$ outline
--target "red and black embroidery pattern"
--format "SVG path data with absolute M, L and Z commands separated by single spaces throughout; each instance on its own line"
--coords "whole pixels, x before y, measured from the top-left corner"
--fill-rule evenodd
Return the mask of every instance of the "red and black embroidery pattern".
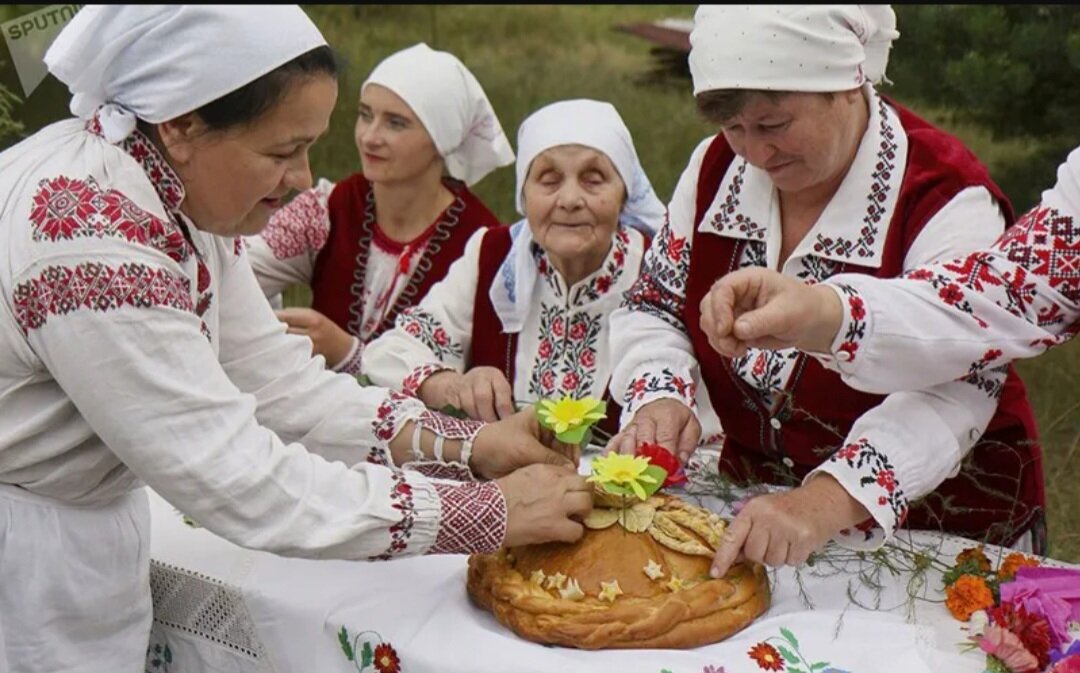
M 405 420 L 403 416 L 400 402 L 408 400 L 415 404 L 415 399 L 394 391 L 390 391 L 389 395 L 383 399 L 376 411 L 376 417 L 373 422 L 372 429 L 374 436 L 383 442 L 389 442 L 395 435 L 400 424 Z M 385 450 L 373 446 L 368 458 L 368 462 L 385 465 L 389 464 Z
M 621 228 L 614 235 L 613 248 L 600 272 L 596 273 L 588 283 L 581 284 L 574 292 L 571 301 L 572 305 L 579 306 L 585 303 L 598 300 L 609 292 L 618 282 L 624 272 L 626 254 L 630 239 L 625 229 Z
M 420 341 L 438 358 L 444 362 L 449 357 L 461 359 L 463 355 L 463 348 L 461 344 L 452 340 L 438 319 L 419 306 L 412 306 L 401 311 L 397 324 L 407 333 Z
M 867 330 L 866 307 L 861 295 L 851 286 L 844 284 L 837 284 L 836 286 L 846 298 L 844 305 L 846 315 L 843 340 L 838 348 L 839 352 L 847 353 L 848 362 L 854 362 L 858 356 L 859 349 L 865 338 Z
M 634 411 L 648 397 L 653 397 L 657 393 L 673 393 L 693 410 L 696 406 L 696 385 L 693 380 L 677 375 L 669 368 L 664 367 L 659 374 L 646 374 L 631 381 L 623 401 L 628 412 Z
M 764 241 L 767 234 L 767 227 L 747 217 L 740 212 L 737 213 L 745 174 L 748 164 L 745 160 L 741 160 L 733 177 L 723 204 L 713 218 L 710 225 L 716 232 L 722 235 L 730 235 L 735 232 L 739 232 L 741 238 Z
M 412 487 L 407 481 L 403 473 L 399 471 L 395 471 L 390 474 L 393 482 L 390 495 L 391 507 L 401 512 L 401 519 L 396 523 L 390 526 L 389 530 L 391 541 L 388 549 L 380 555 L 369 557 L 369 560 L 388 560 L 405 552 L 414 526 L 416 515 Z
M 653 246 L 646 252 L 640 274 L 626 294 L 625 303 L 631 311 L 640 311 L 659 318 L 682 332 L 686 331 L 684 320 L 685 300 L 685 284 L 689 274 L 691 244 L 688 238 L 674 236 L 669 220 L 665 219 L 665 223 L 655 237 Z
M 328 237 L 330 221 L 326 202 L 317 188 L 312 188 L 299 194 L 285 206 L 272 215 L 268 225 L 260 234 L 276 259 L 280 260 L 287 259 L 301 255 L 318 253 L 325 245 Z
M 866 196 L 867 202 L 866 212 L 858 240 L 852 240 L 841 237 L 833 238 L 818 234 L 813 248 L 816 253 L 829 255 L 846 259 L 864 259 L 873 257 L 874 253 L 873 247 L 881 232 L 882 219 L 886 214 L 885 202 L 893 188 L 891 180 L 895 173 L 898 148 L 894 128 L 890 121 L 887 106 L 879 95 L 878 100 L 879 128 L 880 142 L 874 171 L 871 177 L 872 184 L 869 192 Z
M 581 391 L 589 391 L 593 388 L 597 364 L 597 349 L 604 318 L 600 315 L 594 316 L 584 312 L 577 312 L 567 318 L 559 307 L 542 304 L 540 319 L 540 342 L 529 382 L 529 393 L 539 399 L 557 394 L 580 396 Z
M 848 444 L 834 453 L 830 458 L 829 463 L 842 465 L 854 472 L 861 487 L 874 490 L 876 503 L 880 507 L 888 507 L 892 515 L 891 533 L 902 526 L 908 514 L 909 504 L 897 479 L 894 468 L 885 456 L 865 438 L 859 438 L 855 442 Z M 841 484 L 848 480 L 841 479 Z
M 25 334 L 44 325 L 50 315 L 64 315 L 78 310 L 108 311 L 127 306 L 140 308 L 165 307 L 194 313 L 188 279 L 177 276 L 167 270 L 137 263 L 110 266 L 100 263 L 86 262 L 73 267 L 65 266 L 46 267 L 38 277 L 19 284 L 15 289 L 13 299 L 16 319 Z
M 989 349 L 979 361 L 972 364 L 967 375 L 959 379 L 973 385 L 992 399 L 999 399 L 1003 391 L 1008 371 L 1006 365 L 987 370 L 998 357 L 1002 356 L 1002 351 L 998 349 Z
M 438 372 L 448 369 L 442 365 L 432 364 L 428 364 L 419 367 L 414 370 L 403 379 L 401 390 L 404 394 L 409 395 L 414 397 L 418 397 L 418 390 L 427 378 Z
M 493 482 L 474 483 L 459 484 L 433 484 L 439 495 L 442 515 L 436 540 L 429 553 L 492 553 L 498 550 L 505 538 L 507 514 L 506 502 L 498 486 Z

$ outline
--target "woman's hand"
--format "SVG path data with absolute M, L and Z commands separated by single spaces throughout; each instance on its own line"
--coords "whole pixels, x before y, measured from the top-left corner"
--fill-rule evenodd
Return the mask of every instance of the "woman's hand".
M 313 355 L 323 355 L 329 367 L 337 366 L 347 357 L 352 347 L 352 336 L 323 314 L 310 308 L 287 308 L 275 311 L 277 318 L 288 326 L 287 333 L 307 336 L 311 339 Z
M 607 452 L 617 452 L 623 454 L 633 455 L 640 444 L 647 443 L 657 443 L 676 455 L 681 463 L 685 464 L 696 447 L 701 437 L 701 426 L 692 410 L 683 403 L 673 399 L 666 398 L 653 401 L 640 408 L 633 417 L 632 421 L 613 437 L 607 445 Z
M 556 441 L 551 433 L 540 426 L 533 408 L 529 407 L 505 419 L 488 424 L 479 431 L 473 441 L 473 449 L 470 461 L 470 467 L 474 473 L 488 479 L 497 479 L 528 465 L 540 464 L 564 467 L 572 472 L 576 472 L 579 456 L 576 445 L 569 445 Z
M 450 405 L 460 409 L 472 418 L 490 422 L 510 417 L 515 413 L 512 389 L 504 374 L 495 367 L 474 367 L 465 374 L 449 370 L 436 373 L 426 379 L 418 390 L 418 396 L 427 406 L 438 409 Z
M 700 326 L 714 350 L 727 357 L 739 357 L 746 354 L 748 347 L 775 349 L 794 347 L 813 352 L 827 353 L 843 320 L 843 305 L 835 292 L 825 285 L 811 286 L 772 270 L 760 268 L 747 268 L 720 277 L 701 301 Z
M 516 470 L 497 481 L 506 501 L 508 514 L 507 529 L 504 544 L 509 547 L 555 541 L 574 542 L 582 537 L 584 530 L 581 522 L 592 510 L 592 486 L 570 468 L 551 465 L 532 465 Z
M 714 557 L 711 573 L 713 577 L 723 577 L 733 564 L 744 559 L 775 567 L 786 565 L 797 566 L 802 564 L 842 529 L 850 527 L 869 518 L 867 510 L 846 491 L 831 475 L 820 473 L 805 484 L 786 492 L 758 496 L 750 500 L 728 526 Z

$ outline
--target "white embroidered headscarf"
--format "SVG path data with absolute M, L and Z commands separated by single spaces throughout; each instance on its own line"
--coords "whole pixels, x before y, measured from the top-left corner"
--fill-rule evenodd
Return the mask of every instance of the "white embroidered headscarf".
M 836 92 L 857 88 L 867 81 L 876 84 L 884 79 L 891 44 L 898 36 L 895 14 L 890 5 L 701 5 L 696 11 L 690 36 L 691 48 L 689 62 L 695 95 L 708 90 L 743 89 L 808 92 Z
M 106 140 L 118 144 L 135 129 L 137 118 L 155 124 L 179 117 L 236 90 L 310 50 L 327 44 L 319 30 L 297 5 L 240 6 L 234 5 L 89 5 L 82 8 L 56 38 L 44 58 L 50 72 L 68 86 L 73 96 L 70 106 L 74 115 L 88 120 L 103 105 L 99 117 Z
M 667 209 L 656 195 L 637 155 L 630 132 L 614 106 L 606 102 L 584 99 L 575 99 L 549 104 L 530 115 L 519 127 L 516 169 L 516 208 L 524 216 L 523 189 L 533 160 L 546 149 L 563 145 L 582 145 L 604 153 L 611 161 L 626 187 L 627 196 L 619 217 L 620 224 L 640 229 L 651 237 L 663 223 Z M 506 333 L 520 332 L 528 315 L 538 271 L 531 249 L 533 238 L 527 220 L 523 219 L 511 226 L 512 247 L 497 274 L 488 293 Z
M 378 84 L 391 90 L 406 102 L 427 130 L 446 165 L 449 174 L 471 186 L 497 168 L 514 162 L 514 153 L 491 104 L 478 80 L 457 57 L 447 52 L 433 50 L 426 44 L 420 43 L 389 56 L 378 64 L 361 87 L 361 93 L 370 84 Z

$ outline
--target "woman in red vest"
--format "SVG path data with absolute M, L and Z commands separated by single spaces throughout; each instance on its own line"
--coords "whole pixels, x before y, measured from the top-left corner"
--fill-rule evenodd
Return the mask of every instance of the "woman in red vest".
M 400 311 L 419 302 L 462 253 L 467 240 L 476 230 L 499 225 L 497 217 L 467 188 L 497 168 L 512 163 L 515 157 L 492 107 L 478 81 L 458 58 L 420 43 L 390 56 L 375 67 L 362 87 L 355 136 L 363 170 L 334 185 L 324 179 L 282 208 L 259 236 L 248 239 L 251 263 L 265 294 L 271 298 L 292 283 L 309 284 L 313 293 L 312 308 L 288 308 L 277 312 L 289 332 L 310 336 L 315 354 L 324 356 L 329 368 L 358 375 L 363 345 L 391 327 Z
M 464 255 L 419 305 L 402 313 L 395 328 L 367 346 L 362 370 L 377 384 L 405 390 L 437 409 L 451 403 L 475 418 L 493 420 L 511 415 L 515 405 L 563 395 L 605 397 L 611 367 L 608 318 L 636 279 L 651 234 L 663 221 L 665 212 L 640 165 L 629 131 L 612 104 L 591 100 L 553 102 L 524 120 L 518 132 L 517 206 L 525 218 L 512 226 L 479 232 L 469 241 Z
M 613 446 L 627 453 L 640 441 L 659 441 L 685 459 L 701 434 L 690 397 L 669 384 L 673 377 L 694 377 L 704 385 L 725 432 L 720 469 L 739 481 L 793 486 L 784 492 L 755 499 L 729 530 L 729 548 L 770 565 L 799 564 L 830 538 L 861 548 L 877 548 L 903 526 L 937 529 L 994 542 L 1044 550 L 1043 478 L 1034 418 L 1022 383 L 1012 369 L 983 363 L 961 379 L 914 391 L 874 396 L 847 386 L 839 375 L 794 349 L 750 349 L 740 357 L 725 357 L 714 350 L 700 325 L 701 303 L 718 277 L 745 267 L 766 267 L 813 285 L 841 272 L 892 278 L 914 267 L 990 245 L 1013 220 L 1010 205 L 978 160 L 960 142 L 880 94 L 872 84 L 883 78 L 896 18 L 889 6 L 791 6 L 702 6 L 696 13 L 690 62 L 698 108 L 722 130 L 696 148 L 669 205 L 669 225 L 661 230 L 626 306 L 613 316 L 613 349 L 622 355 L 612 378 L 612 395 L 624 403 L 623 430 Z M 717 571 L 725 572 L 735 553 L 717 559 Z M 848 340 L 855 341 L 864 323 L 855 321 Z

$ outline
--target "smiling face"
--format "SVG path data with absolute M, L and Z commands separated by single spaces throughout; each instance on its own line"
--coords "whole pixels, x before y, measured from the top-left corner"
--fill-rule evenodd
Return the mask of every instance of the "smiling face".
M 326 132 L 337 95 L 337 84 L 335 78 L 321 75 L 297 80 L 277 104 L 251 123 L 221 131 L 210 131 L 195 112 L 158 125 L 157 131 L 170 162 L 186 189 L 181 211 L 190 218 L 198 229 L 223 236 L 253 235 L 265 228 L 272 213 L 292 190 L 308 189 L 312 183 L 307 153 L 317 138 Z
M 369 84 L 364 88 L 360 98 L 357 122 L 355 128 L 355 140 L 361 159 L 364 175 L 370 182 L 383 183 L 409 181 L 428 174 L 441 175 L 443 162 L 428 131 L 408 104 L 390 89 L 377 84 Z
M 611 245 L 626 194 L 624 183 L 609 158 L 597 150 L 579 145 L 562 145 L 545 150 L 533 160 L 523 187 L 524 206 L 532 235 L 539 245 L 546 250 L 556 267 L 566 275 L 564 268 L 585 266 L 588 274 L 600 267 Z
M 799 193 L 831 182 L 843 177 L 851 163 L 865 130 L 865 101 L 860 89 L 828 95 L 817 93 L 789 93 L 773 99 L 761 94 L 753 94 L 738 113 L 723 121 L 722 132 L 736 154 L 745 159 L 753 166 L 767 172 L 773 183 L 782 192 Z

